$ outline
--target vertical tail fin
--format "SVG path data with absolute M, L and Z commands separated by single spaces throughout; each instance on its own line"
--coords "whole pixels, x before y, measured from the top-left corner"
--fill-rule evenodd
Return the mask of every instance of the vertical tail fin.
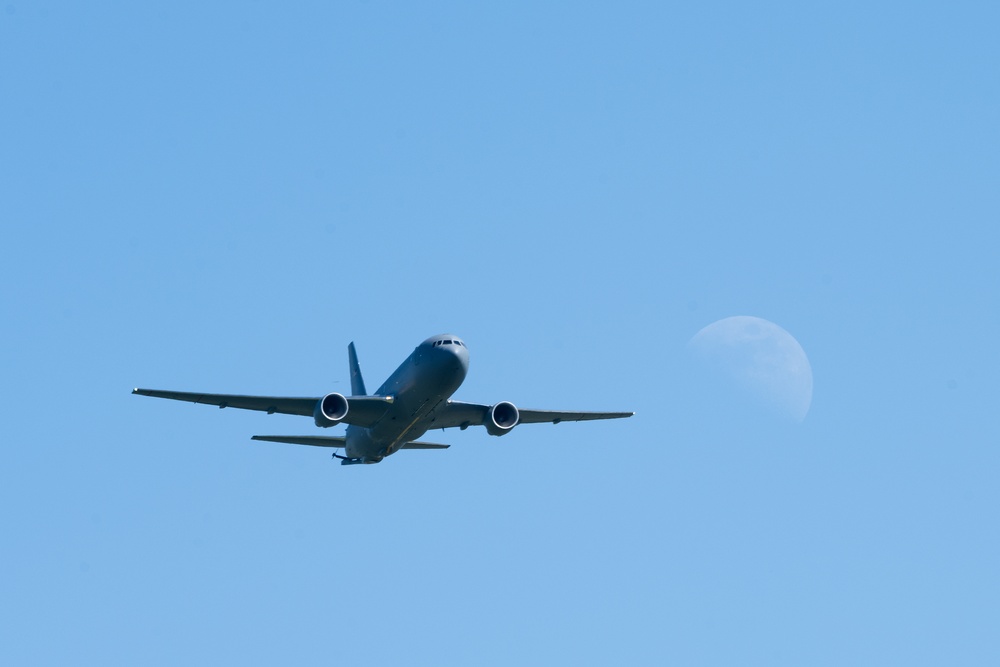
M 352 341 L 348 346 L 352 395 L 357 396 L 366 396 L 367 394 L 365 386 L 359 365 L 354 344 Z

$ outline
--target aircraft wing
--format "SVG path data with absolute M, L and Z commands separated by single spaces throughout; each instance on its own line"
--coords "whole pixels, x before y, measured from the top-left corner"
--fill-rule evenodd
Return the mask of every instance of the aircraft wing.
M 633 416 L 634 412 L 591 412 L 553 411 L 526 409 L 518 409 L 520 417 L 518 423 L 550 423 L 557 424 L 563 421 L 583 421 L 625 418 Z
M 222 408 L 228 407 L 292 415 L 313 416 L 317 404 L 323 397 L 276 397 L 182 392 L 135 388 L 133 394 L 212 405 Z M 392 401 L 392 397 L 376 396 L 348 396 L 348 413 L 342 423 L 366 427 L 372 426 L 379 420 Z
M 483 425 L 486 421 L 488 412 L 491 406 L 487 405 L 449 401 L 445 407 L 437 409 L 431 428 L 465 427 L 473 425 Z M 538 410 L 517 408 L 520 416 L 518 424 L 535 423 L 550 423 L 557 424 L 563 421 L 583 421 L 625 418 L 633 416 L 634 412 L 602 412 Z

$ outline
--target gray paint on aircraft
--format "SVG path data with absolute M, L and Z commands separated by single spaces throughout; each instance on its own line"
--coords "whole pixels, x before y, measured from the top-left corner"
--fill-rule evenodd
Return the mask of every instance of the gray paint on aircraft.
M 346 456 L 334 454 L 343 464 L 375 463 L 401 449 L 435 449 L 448 447 L 416 440 L 430 429 L 458 427 L 464 429 L 471 425 L 483 425 L 491 435 L 504 435 L 520 423 L 531 423 L 597 420 L 630 417 L 633 412 L 579 412 L 520 409 L 505 401 L 489 405 L 453 401 L 449 399 L 460 386 L 468 373 L 469 353 L 464 341 L 451 334 L 441 334 L 424 340 L 371 396 L 367 396 L 353 341 L 348 347 L 352 395 L 347 397 L 334 393 L 321 397 L 272 397 L 166 391 L 135 388 L 134 394 L 228 407 L 313 417 L 317 426 L 326 427 L 344 423 L 348 426 L 345 436 L 254 436 L 254 439 L 305 445 L 344 448 Z

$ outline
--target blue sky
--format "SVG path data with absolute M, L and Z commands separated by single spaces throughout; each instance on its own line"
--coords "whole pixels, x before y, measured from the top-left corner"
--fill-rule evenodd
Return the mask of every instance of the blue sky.
M 990 3 L 510 3 L 488 9 L 463 3 L 64 3 L 6 1 L 0 9 L 0 395 L 6 416 L 0 491 L 1 662 L 12 664 L 121 663 L 582 664 L 794 665 L 995 664 L 1000 657 L 997 510 L 998 242 L 1000 155 L 997 7 Z M 403 452 L 376 466 L 340 468 L 318 449 L 251 442 L 253 433 L 310 433 L 310 421 L 131 397 L 131 387 L 309 396 L 347 389 L 346 344 L 355 340 L 369 387 L 377 386 L 421 339 L 443 331 L 463 336 L 473 360 L 458 399 L 557 409 L 629 409 L 638 414 L 625 422 L 526 426 L 499 440 L 478 429 L 432 435 L 454 446 L 446 452 Z M 735 315 L 765 317 L 793 334 L 809 356 L 814 378 L 813 406 L 802 424 L 773 423 L 707 400 L 684 355 L 688 339 L 712 321 Z

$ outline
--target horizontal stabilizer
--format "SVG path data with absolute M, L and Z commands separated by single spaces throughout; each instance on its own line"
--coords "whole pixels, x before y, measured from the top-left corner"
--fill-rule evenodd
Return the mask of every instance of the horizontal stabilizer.
M 273 436 L 253 435 L 253 440 L 305 445 L 322 447 L 343 448 L 346 446 L 346 438 L 333 436 Z
M 450 447 L 450 445 L 415 441 L 416 442 L 409 442 L 402 445 L 401 449 L 445 449 Z
M 345 448 L 347 438 L 335 436 L 272 436 L 256 435 L 251 437 L 254 440 L 313 446 L 336 448 Z M 400 449 L 444 449 L 450 447 L 449 445 L 421 442 L 410 442 L 402 445 Z

